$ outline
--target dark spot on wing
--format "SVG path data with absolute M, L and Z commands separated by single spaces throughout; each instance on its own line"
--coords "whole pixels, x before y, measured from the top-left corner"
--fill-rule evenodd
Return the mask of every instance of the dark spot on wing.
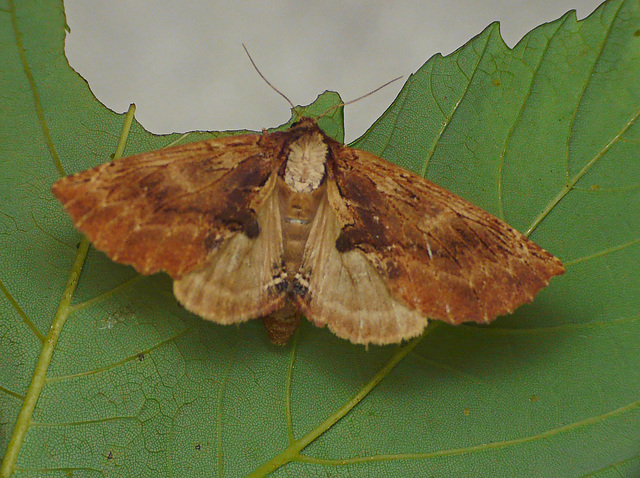
M 380 205 L 385 205 L 388 201 L 378 190 L 374 182 L 367 178 L 350 176 L 347 171 L 336 171 L 337 175 L 342 175 L 338 182 L 341 194 L 354 216 L 354 224 L 345 226 L 342 230 L 336 242 L 336 247 L 339 252 L 346 252 L 357 247 L 368 246 L 380 250 L 388 248 L 392 243 L 389 231 L 383 223 L 383 216 L 388 216 L 390 211 L 378 210 Z M 394 222 L 394 218 L 384 217 L 387 223 Z
M 348 251 L 353 249 L 353 246 L 349 240 L 344 233 L 344 229 L 338 237 L 335 244 L 336 249 L 341 253 L 348 252 Z
M 254 239 L 258 237 L 260 233 L 260 227 L 258 221 L 254 218 L 245 225 L 244 234 L 250 239 Z
M 283 293 L 287 291 L 289 287 L 289 282 L 287 279 L 283 279 L 282 281 L 277 283 L 274 287 L 275 291 L 279 294 L 279 293 Z
M 270 168 L 261 168 L 255 163 L 260 162 L 266 166 L 265 161 L 263 161 L 261 156 L 255 156 L 244 161 L 234 169 L 229 176 L 228 184 L 234 184 L 240 190 L 257 187 L 262 187 L 267 181 L 271 172 Z
M 292 289 L 291 291 L 292 295 L 298 296 L 302 298 L 304 298 L 308 292 L 308 287 L 304 285 L 296 278 L 293 282 Z

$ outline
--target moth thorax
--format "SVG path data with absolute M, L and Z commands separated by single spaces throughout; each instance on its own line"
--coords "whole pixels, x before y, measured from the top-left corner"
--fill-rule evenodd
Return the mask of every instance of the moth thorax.
M 327 151 L 327 147 L 321 134 L 317 132 L 305 134 L 290 144 L 284 178 L 287 185 L 297 192 L 310 192 L 316 189 L 320 184 L 324 176 Z

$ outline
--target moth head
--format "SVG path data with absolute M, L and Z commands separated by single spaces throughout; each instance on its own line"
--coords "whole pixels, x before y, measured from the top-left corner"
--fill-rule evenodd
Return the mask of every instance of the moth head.
M 319 129 L 316 122 L 313 118 L 307 117 L 299 117 L 301 118 L 291 124 L 291 129 L 303 131 L 311 131 Z

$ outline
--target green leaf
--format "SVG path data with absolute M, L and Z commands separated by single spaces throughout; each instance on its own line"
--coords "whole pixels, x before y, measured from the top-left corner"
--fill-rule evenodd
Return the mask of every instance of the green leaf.
M 504 45 L 496 23 L 449 57 L 435 56 L 410 78 L 394 104 L 356 145 L 420 173 L 507 220 L 564 261 L 568 270 L 533 302 L 488 327 L 441 325 L 407 346 L 362 348 L 333 337 L 328 331 L 304 324 L 291 345 L 282 349 L 269 344 L 259 320 L 237 327 L 214 326 L 178 307 L 167 276 L 141 277 L 87 246 L 50 193 L 50 184 L 64 172 L 78 171 L 108 160 L 115 150 L 126 118 L 101 106 L 64 58 L 65 18 L 59 2 L 9 1 L 2 11 L 0 37 L 0 363 L 0 452 L 4 457 L 0 476 L 239 476 L 276 470 L 274 476 L 355 476 L 514 477 L 639 476 L 640 470 L 640 128 L 640 7 L 637 0 L 609 0 L 584 21 L 577 22 L 572 12 L 529 33 L 512 51 Z M 153 136 L 134 121 L 124 154 L 156 149 L 173 142 L 204 139 L 221 133 Z M 340 139 L 341 110 L 321 125 Z M 327 110 L 339 100 L 333 95 L 322 97 L 312 114 Z

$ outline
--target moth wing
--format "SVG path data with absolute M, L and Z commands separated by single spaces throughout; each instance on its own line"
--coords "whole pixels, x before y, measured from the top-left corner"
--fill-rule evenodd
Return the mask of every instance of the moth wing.
M 342 253 L 337 250 L 335 244 L 342 230 L 337 217 L 326 196 L 319 207 L 306 244 L 301 267 L 294 280 L 292 298 L 299 310 L 318 327 L 327 326 L 333 333 L 354 343 L 369 344 L 395 343 L 420 334 L 427 324 L 427 319 L 419 312 L 411 309 L 391 295 L 383 279 L 364 255 L 356 250 Z M 337 194 L 334 183 L 328 182 L 328 195 Z
M 539 290 L 546 286 L 551 278 L 564 272 L 564 268 L 558 259 L 497 218 L 433 183 L 366 152 L 345 148 L 343 154 L 334 154 L 335 161 L 330 163 L 331 173 L 336 185 L 336 193 L 328 196 L 341 228 L 335 247 L 343 253 L 354 252 L 364 257 L 397 301 L 427 317 L 455 324 L 470 321 L 486 324 L 500 315 L 510 313 L 521 304 L 532 301 Z
M 283 264 L 283 244 L 278 197 L 277 193 L 272 193 L 259 210 L 256 218 L 260 228 L 260 233 L 252 239 L 243 233 L 237 233 L 223 243 L 215 253 L 211 255 L 204 265 L 174 280 L 174 295 L 189 310 L 206 319 L 223 324 L 237 323 L 253 318 L 262 317 L 284 307 L 287 276 Z
M 281 161 L 274 154 L 278 149 L 268 142 L 273 139 L 260 135 L 246 135 L 193 143 L 127 157 L 61 179 L 52 186 L 53 194 L 62 202 L 77 228 L 85 234 L 97 249 L 104 251 L 114 261 L 131 265 L 144 275 L 166 270 L 175 280 L 176 297 L 189 309 L 210 319 L 225 323 L 244 320 L 273 311 L 283 303 L 284 293 L 271 287 L 274 278 L 281 274 L 273 268 L 276 263 L 281 270 L 282 242 L 280 226 L 269 219 L 262 225 L 267 210 L 273 211 L 275 177 Z M 244 264 L 239 272 L 225 267 L 225 262 L 237 264 L 241 257 L 263 268 L 249 272 Z M 223 273 L 227 274 L 227 288 L 220 287 L 220 298 L 211 291 L 218 285 L 225 284 Z M 244 288 L 237 287 L 240 280 L 247 280 Z
M 279 165 L 266 148 L 261 147 L 261 135 L 247 135 L 193 143 L 123 158 L 58 180 L 52 187 L 53 194 L 62 202 L 77 228 L 86 235 L 95 247 L 103 251 L 114 261 L 131 265 L 144 275 L 166 270 L 172 277 L 178 277 L 198 266 L 227 239 L 237 232 L 255 227 L 255 213 L 271 193 L 274 184 L 268 180 Z

